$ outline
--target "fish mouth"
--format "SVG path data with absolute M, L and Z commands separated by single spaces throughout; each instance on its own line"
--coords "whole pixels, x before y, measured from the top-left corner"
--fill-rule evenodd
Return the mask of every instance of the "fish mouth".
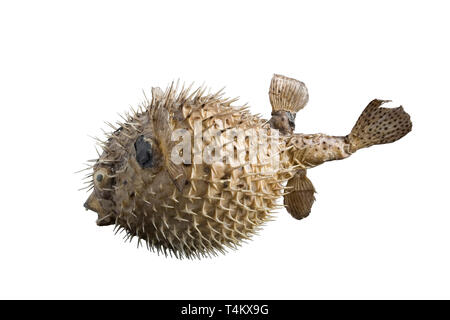
M 100 202 L 93 191 L 84 204 L 84 206 L 86 210 L 90 210 L 96 212 L 98 215 L 98 219 L 97 217 L 96 224 L 99 226 L 105 226 L 109 225 L 114 224 L 114 221 L 111 214 L 107 214 L 103 208 L 102 207 Z
M 95 195 L 94 192 L 92 192 L 84 204 L 84 206 L 86 209 L 87 210 L 91 210 L 95 212 L 100 213 L 102 210 L 101 206 L 99 201 Z

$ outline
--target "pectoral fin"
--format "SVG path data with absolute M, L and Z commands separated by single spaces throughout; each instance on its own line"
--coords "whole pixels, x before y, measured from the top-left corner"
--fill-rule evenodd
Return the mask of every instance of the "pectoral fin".
M 185 184 L 187 178 L 186 174 L 182 165 L 177 165 L 172 162 L 171 160 L 167 161 L 167 171 L 169 176 L 179 191 L 181 191 L 183 188 Z
M 171 156 L 171 152 L 174 145 L 171 139 L 172 135 L 172 128 L 170 124 L 169 117 L 169 113 L 167 109 L 163 106 L 159 106 L 156 110 L 154 116 L 154 121 L 153 125 L 155 130 L 155 134 L 157 138 L 161 152 L 164 158 L 164 162 L 165 168 L 169 176 L 179 191 L 183 189 L 187 178 L 186 174 L 182 165 L 177 165 L 172 162 Z
M 286 206 L 287 210 L 294 218 L 299 220 L 304 218 L 308 216 L 311 211 L 311 208 L 315 200 L 314 192 L 316 192 L 314 187 L 312 183 L 306 176 L 306 170 L 299 170 L 295 175 L 295 176 L 288 181 L 287 185 L 289 193 L 284 196 L 284 205 Z

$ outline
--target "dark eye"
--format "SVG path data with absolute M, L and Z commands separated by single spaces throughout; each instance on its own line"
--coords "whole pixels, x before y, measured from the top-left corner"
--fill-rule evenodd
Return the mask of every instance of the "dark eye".
M 108 173 L 106 168 L 100 168 L 96 170 L 94 174 L 94 183 L 97 188 L 102 189 L 106 187 L 111 180 L 111 179 L 108 178 Z
M 151 143 L 143 138 L 145 137 L 141 135 L 137 139 L 134 145 L 136 153 L 136 160 L 141 167 L 144 168 L 149 168 L 153 166 L 152 147 Z

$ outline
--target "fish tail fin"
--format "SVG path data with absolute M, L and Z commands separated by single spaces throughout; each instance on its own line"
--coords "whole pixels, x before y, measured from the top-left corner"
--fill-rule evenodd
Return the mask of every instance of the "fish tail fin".
M 412 125 L 409 114 L 404 111 L 403 107 L 391 108 L 382 108 L 381 105 L 391 101 L 375 99 L 371 101 L 361 114 L 351 132 L 347 137 L 350 144 L 350 151 L 355 152 L 356 150 L 378 144 L 383 144 L 395 142 L 411 131 Z

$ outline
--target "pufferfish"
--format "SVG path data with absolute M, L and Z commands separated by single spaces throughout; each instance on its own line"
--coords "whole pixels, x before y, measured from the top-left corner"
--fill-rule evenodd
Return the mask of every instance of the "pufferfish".
M 233 106 L 237 99 L 224 98 L 223 92 L 209 93 L 203 87 L 196 90 L 172 83 L 164 92 L 158 88 L 152 88 L 152 97 L 124 117 L 116 126 L 109 124 L 113 129 L 101 143 L 102 152 L 89 168 L 92 172 L 87 175 L 89 189 L 94 189 L 83 206 L 98 213 L 97 225 L 102 226 L 115 225 L 116 233 L 125 231 L 125 240 L 138 239 L 138 247 L 143 241 L 150 250 L 179 258 L 198 258 L 212 256 L 234 249 L 257 233 L 266 222 L 272 220 L 277 209 L 284 208 L 297 220 L 307 217 L 315 200 L 315 188 L 306 175 L 306 170 L 328 161 L 345 159 L 361 148 L 393 142 L 405 136 L 412 128 L 410 117 L 402 108 L 388 108 L 380 107 L 387 101 L 375 99 L 365 108 L 350 133 L 345 136 L 294 133 L 296 113 L 306 106 L 309 98 L 307 88 L 303 82 L 280 75 L 274 75 L 270 85 L 269 96 L 272 109 L 271 120 L 266 120 L 249 112 L 247 106 Z M 284 197 L 283 205 L 277 200 Z

